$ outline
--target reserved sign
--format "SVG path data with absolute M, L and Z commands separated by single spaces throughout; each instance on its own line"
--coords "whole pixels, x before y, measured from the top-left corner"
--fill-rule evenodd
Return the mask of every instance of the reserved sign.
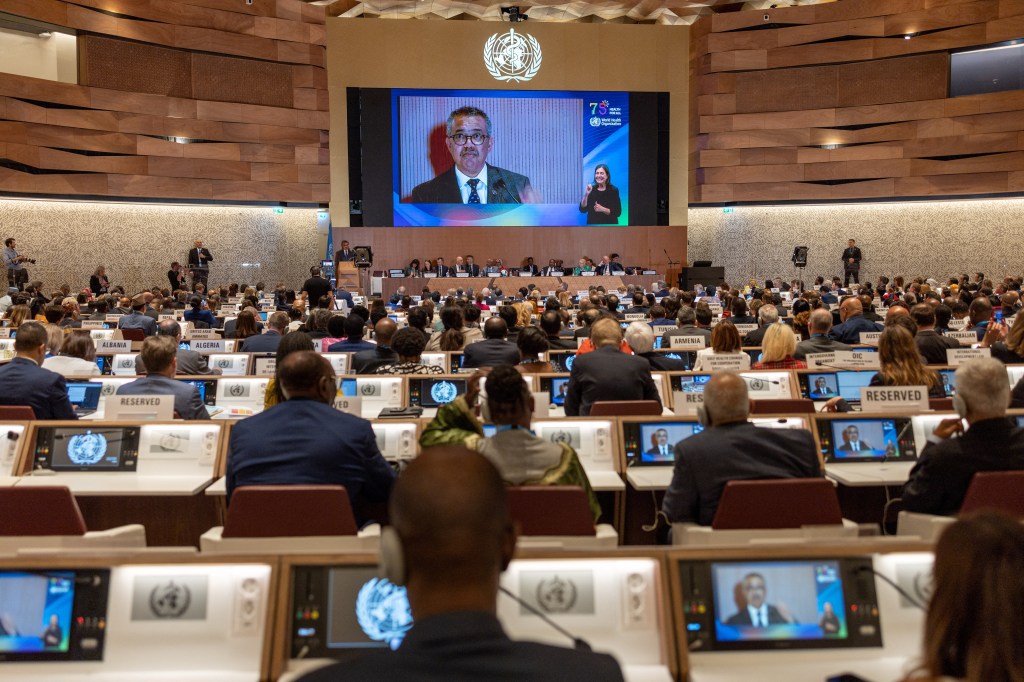
M 697 392 L 691 392 L 675 391 L 673 394 L 673 410 L 676 415 L 696 415 L 697 407 L 705 402 L 703 393 Z
M 991 357 L 991 348 L 951 348 L 946 350 L 947 360 L 947 364 L 953 366 L 957 366 L 972 360 Z
M 338 410 L 350 414 L 354 416 L 361 417 L 362 412 L 361 403 L 361 397 L 348 397 L 338 395 L 334 401 L 334 407 Z
M 928 396 L 928 388 L 924 386 L 869 386 L 860 388 L 861 396 L 861 408 L 863 412 L 881 412 L 899 409 L 920 410 L 925 411 L 929 409 Z

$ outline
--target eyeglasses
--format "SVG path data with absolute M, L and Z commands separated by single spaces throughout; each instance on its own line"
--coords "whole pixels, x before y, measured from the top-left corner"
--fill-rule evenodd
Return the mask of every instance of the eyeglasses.
M 463 133 L 457 133 L 448 137 L 458 146 L 462 146 L 465 145 L 467 141 L 471 141 L 476 145 L 482 144 L 484 140 L 488 139 L 489 136 L 485 134 L 477 132 L 470 135 L 467 135 Z

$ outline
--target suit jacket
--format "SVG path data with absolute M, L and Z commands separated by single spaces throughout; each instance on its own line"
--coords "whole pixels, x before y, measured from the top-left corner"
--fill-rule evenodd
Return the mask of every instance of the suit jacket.
M 727 619 L 724 624 L 738 626 L 751 626 L 753 625 L 748 608 L 745 606 Z M 766 604 L 768 625 L 786 624 L 788 622 L 774 605 Z
M 596 275 L 613 275 L 617 273 L 624 273 L 624 267 L 618 263 L 610 263 L 606 265 L 602 264 L 597 266 L 596 271 Z
M 566 416 L 588 416 L 592 405 L 595 401 L 615 400 L 657 400 L 660 404 L 660 398 L 652 377 L 648 361 L 643 358 L 623 353 L 615 346 L 605 346 L 592 352 L 576 356 L 571 373 L 564 407 Z
M 551 350 L 577 350 L 577 343 L 569 337 L 547 335 L 547 339 Z
M 860 344 L 859 335 L 862 332 L 879 332 L 883 330 L 882 325 L 871 322 L 860 316 L 855 316 L 832 328 L 828 335 L 832 339 L 849 344 Z
M 748 422 L 736 422 L 706 429 L 676 444 L 673 478 L 663 500 L 662 509 L 671 522 L 693 522 L 710 526 L 715 515 L 722 491 L 729 480 L 739 480 L 817 477 L 822 475 L 817 446 L 809 431 L 759 428 Z
M 903 507 L 908 511 L 942 515 L 953 515 L 958 512 L 973 475 L 980 471 L 1007 471 L 1024 469 L 1024 429 L 1016 427 L 1008 419 L 998 418 L 973 423 L 961 437 L 948 439 L 938 444 L 929 442 L 921 452 L 902 493 Z
M 710 346 L 711 330 L 700 328 L 694 325 L 686 325 L 686 326 L 668 330 L 662 336 L 662 348 L 671 348 L 671 343 L 670 339 L 675 336 L 700 336 L 704 338 L 705 347 Z
M 844 442 L 836 447 L 836 451 L 848 452 L 852 452 L 868 450 L 874 449 L 867 443 L 861 440 L 856 441 Z M 855 443 L 857 447 L 854 447 Z
M 133 310 L 132 313 L 125 315 L 118 320 L 117 329 L 134 329 L 138 328 L 143 330 L 146 336 L 151 336 L 157 333 L 157 322 L 152 318 L 142 313 Z
M 222 375 L 222 370 L 209 367 L 207 357 L 196 351 L 179 348 L 176 353 L 177 364 L 176 375 L 192 376 L 197 375 Z M 135 372 L 138 376 L 147 374 L 141 353 L 135 355 Z
M 808 354 L 851 350 L 851 346 L 845 343 L 842 343 L 826 336 L 819 335 L 815 335 L 808 339 L 799 342 L 793 354 L 793 358 L 797 360 L 805 360 Z
M 843 251 L 842 258 L 845 269 L 854 270 L 859 269 L 859 265 L 862 258 L 860 247 L 848 247 Z M 855 261 L 852 263 L 848 262 L 851 257 Z
M 451 276 L 451 268 L 448 266 L 439 266 L 435 265 L 435 267 L 430 272 L 436 273 L 438 277 L 447 277 Z
M 207 267 L 205 264 L 206 263 L 214 260 L 209 250 L 206 248 L 201 249 L 204 259 L 204 265 L 200 266 L 199 261 L 199 250 L 192 248 L 188 254 L 188 264 L 192 267 Z
M 120 386 L 116 390 L 117 395 L 172 395 L 174 399 L 174 409 L 184 420 L 205 420 L 211 418 L 196 387 L 178 380 L 169 378 L 162 375 L 151 374 Z
M 346 262 L 354 260 L 354 251 L 350 249 L 347 251 L 339 249 L 336 253 L 335 258 L 335 262 Z
M 351 370 L 357 374 L 374 374 L 377 368 L 383 365 L 398 362 L 398 355 L 388 347 L 377 345 L 372 349 L 361 351 L 354 354 L 351 359 Z
M 533 682 L 621 682 L 623 677 L 617 662 L 610 655 L 547 645 L 528 641 L 513 641 L 507 636 L 495 615 L 482 612 L 452 612 L 432 616 L 416 621 L 396 651 L 384 650 L 315 670 L 300 678 L 300 682 L 382 682 L 396 680 L 407 682 L 478 682 L 482 680 L 529 680 Z
M 523 203 L 529 200 L 532 190 L 528 177 L 494 166 L 487 164 L 488 182 L 487 204 Z M 411 203 L 440 204 L 461 204 L 463 201 L 454 166 L 432 179 L 418 185 L 412 190 Z M 500 188 L 499 180 L 504 181 L 504 189 Z
M 960 344 L 958 340 L 950 337 L 943 336 L 932 330 L 926 330 L 924 331 L 919 331 L 915 337 L 915 342 L 918 348 L 920 355 L 926 360 L 926 364 L 946 365 L 948 362 L 946 354 L 946 350 L 950 348 L 959 348 Z
M 223 333 L 223 338 L 227 339 L 235 337 L 235 332 L 237 324 L 237 318 L 224 322 Z M 259 334 L 263 334 L 264 327 L 263 323 L 257 317 L 256 326 Z
M 247 337 L 242 343 L 240 352 L 276 352 L 280 343 L 283 338 L 282 334 L 272 329 L 271 329 L 259 335 Z
M 373 502 L 386 502 L 395 478 L 394 471 L 381 455 L 369 421 L 339 411 L 328 405 L 314 400 L 289 400 L 237 423 L 230 436 L 226 475 L 228 503 L 235 488 L 250 485 L 330 484 L 345 486 L 352 501 L 363 499 Z
M 327 352 L 333 353 L 344 352 L 348 352 L 352 353 L 372 350 L 376 348 L 376 344 L 364 340 L 352 341 L 345 339 L 332 344 L 327 347 Z
M 742 346 L 747 347 L 758 347 L 762 345 L 764 336 L 770 325 L 759 325 L 757 329 L 745 335 L 742 340 Z
M 464 267 L 466 272 L 472 277 L 476 277 L 480 276 L 480 266 L 475 263 L 471 264 L 466 264 Z
M 466 368 L 491 367 L 502 364 L 518 365 L 520 358 L 519 351 L 515 344 L 501 339 L 485 339 L 465 346 L 463 350 L 463 361 L 462 366 Z
M 34 409 L 36 420 L 73 420 L 77 418 L 68 399 L 65 379 L 62 375 L 42 368 L 33 361 L 26 358 L 16 357 L 0 368 L 0 405 L 17 406 L 28 406 Z

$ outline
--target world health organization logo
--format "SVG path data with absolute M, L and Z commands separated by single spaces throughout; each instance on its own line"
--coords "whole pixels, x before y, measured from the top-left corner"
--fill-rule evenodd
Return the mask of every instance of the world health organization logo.
M 458 394 L 458 390 L 454 383 L 447 381 L 440 381 L 432 386 L 430 390 L 431 397 L 437 404 L 445 404 L 449 403 L 456 398 Z
M 105 456 L 107 448 L 107 440 L 102 434 L 87 432 L 71 437 L 68 444 L 68 457 L 74 464 L 84 466 L 96 464 Z
M 539 43 L 533 36 L 510 29 L 506 34 L 495 33 L 486 41 L 483 53 L 485 66 L 492 77 L 500 81 L 529 81 L 535 76 L 541 65 L 542 53 Z

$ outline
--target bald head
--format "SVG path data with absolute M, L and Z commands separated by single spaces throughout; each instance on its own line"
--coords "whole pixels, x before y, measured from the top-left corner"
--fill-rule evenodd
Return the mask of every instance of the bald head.
M 745 421 L 749 415 L 749 400 L 747 384 L 739 374 L 732 372 L 722 372 L 712 376 L 705 386 L 704 395 L 704 405 L 711 423 L 716 426 L 737 421 Z
M 498 316 L 491 316 L 484 324 L 484 336 L 488 339 L 503 339 L 507 336 L 508 330 L 508 325 L 505 320 Z
M 885 322 L 886 325 L 890 324 L 890 321 L 899 316 L 910 316 L 910 312 L 905 306 L 891 306 L 886 313 Z
M 390 346 L 393 338 L 398 329 L 397 323 L 388 317 L 384 317 L 378 321 L 374 327 L 374 334 L 377 345 Z
M 325 358 L 313 351 L 300 351 L 289 354 L 276 368 L 277 380 L 282 392 L 287 400 L 310 399 L 332 404 L 337 392 L 333 367 Z
M 431 612 L 462 610 L 469 606 L 494 612 L 499 574 L 508 566 L 515 548 L 515 534 L 509 519 L 505 485 L 495 466 L 479 453 L 455 446 L 442 446 L 427 449 L 410 463 L 396 483 L 390 498 L 390 517 L 405 552 L 408 593 L 414 616 L 418 619 Z
M 843 321 L 853 317 L 860 316 L 863 314 L 863 307 L 860 301 L 855 297 L 850 297 L 843 301 L 840 306 L 840 316 Z

